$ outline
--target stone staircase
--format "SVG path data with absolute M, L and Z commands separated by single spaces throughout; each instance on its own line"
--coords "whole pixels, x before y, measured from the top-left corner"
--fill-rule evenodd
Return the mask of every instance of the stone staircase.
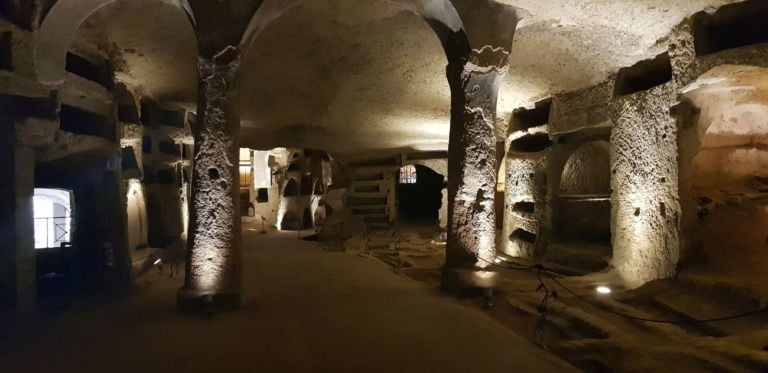
M 387 229 L 391 227 L 392 211 L 395 207 L 394 195 L 395 175 L 400 163 L 398 157 L 394 157 L 350 163 L 352 178 L 351 192 L 347 197 L 346 204 L 353 214 L 360 215 L 370 230 L 374 231 Z

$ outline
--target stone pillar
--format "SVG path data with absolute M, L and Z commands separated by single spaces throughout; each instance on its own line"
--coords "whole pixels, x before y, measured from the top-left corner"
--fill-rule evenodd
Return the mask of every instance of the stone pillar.
M 638 286 L 648 281 L 673 276 L 679 255 L 679 238 L 680 206 L 678 196 L 678 160 L 676 123 L 669 111 L 677 96 L 671 83 L 635 94 L 618 98 L 611 105 L 611 115 L 615 125 L 611 135 L 612 202 L 612 238 L 614 251 L 613 266 L 629 286 Z
M 179 307 L 199 306 L 202 302 L 213 302 L 219 307 L 232 308 L 240 305 L 241 271 L 239 194 L 239 179 L 238 175 L 240 118 L 237 103 L 237 87 L 240 64 L 240 51 L 230 45 L 211 58 L 199 58 L 199 80 L 197 121 L 193 130 L 195 152 L 193 166 L 185 284 L 178 294 Z
M 477 288 L 490 289 L 494 286 L 496 275 L 491 269 L 496 257 L 496 227 L 495 204 L 497 168 L 496 141 L 496 115 L 498 90 L 507 71 L 512 43 L 517 25 L 522 17 L 518 10 L 509 6 L 486 0 L 452 1 L 462 23 L 462 29 L 449 32 L 443 27 L 433 27 L 441 40 L 448 59 L 447 76 L 451 92 L 451 119 L 449 139 L 448 180 L 448 227 L 446 257 L 442 284 L 444 288 L 456 290 Z
M 496 257 L 495 238 L 496 139 L 495 132 L 497 97 L 499 86 L 507 70 L 508 51 L 500 48 L 496 49 L 487 46 L 480 50 L 473 50 L 468 60 L 450 61 L 447 71 L 452 96 L 451 121 L 449 140 L 448 181 L 448 232 L 443 285 L 450 287 L 492 287 L 493 273 L 476 273 L 492 265 Z

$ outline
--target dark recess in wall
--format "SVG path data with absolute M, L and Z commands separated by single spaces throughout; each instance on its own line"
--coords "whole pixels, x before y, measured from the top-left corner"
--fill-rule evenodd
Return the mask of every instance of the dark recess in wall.
M 311 195 L 313 191 L 313 183 L 312 179 L 310 175 L 304 175 L 301 180 L 301 195 Z
M 431 151 L 427 152 L 416 152 L 407 154 L 407 160 L 417 160 L 440 159 L 447 159 L 448 155 L 447 151 Z
M 672 70 L 671 61 L 668 53 L 663 53 L 649 60 L 641 61 L 632 66 L 620 69 L 617 75 L 614 91 L 614 96 L 622 96 L 644 91 L 671 81 L 672 77 Z
M 142 137 L 142 152 L 146 154 L 148 154 L 152 152 L 152 140 L 151 136 L 147 135 L 146 135 Z
M 511 142 L 509 152 L 535 153 L 545 150 L 553 144 L 547 133 L 537 133 L 524 136 Z
M 526 214 L 534 214 L 535 212 L 535 203 L 531 202 L 518 202 L 513 205 L 513 211 L 516 212 Z
M 62 105 L 60 113 L 60 129 L 77 134 L 95 136 L 111 141 L 116 141 L 116 125 L 106 117 L 102 115 L 82 110 L 78 108 L 67 105 Z
M 694 44 L 697 56 L 701 56 L 735 48 L 768 42 L 768 3 L 761 1 L 750 1 L 723 7 L 714 14 L 700 13 L 694 16 L 693 23 Z
M 258 188 L 257 191 L 256 202 L 259 203 L 265 203 L 269 202 L 269 196 L 268 189 L 266 188 Z
M 140 120 L 138 112 L 135 106 L 131 105 L 119 105 L 118 108 L 118 117 L 121 122 L 128 123 L 139 124 Z
M 299 194 L 299 186 L 297 182 L 293 179 L 289 179 L 284 189 L 283 196 L 286 197 L 291 197 L 298 196 Z
M 134 95 L 133 95 L 123 83 L 120 83 L 115 85 L 113 94 L 118 107 L 118 117 L 119 121 L 126 123 L 141 124 L 140 119 Z
M 531 244 L 535 244 L 537 237 L 536 233 L 529 232 L 521 228 L 517 228 L 519 229 L 514 230 L 510 236 L 510 240 L 515 240 L 520 241 Z
M 186 121 L 185 110 L 169 110 L 158 107 L 157 103 L 148 99 L 141 100 L 141 124 L 148 126 L 157 126 L 162 125 L 179 128 L 184 128 Z
M 175 169 L 171 168 L 167 168 L 165 169 L 161 169 L 157 171 L 157 181 L 164 184 L 171 184 L 175 182 L 176 182 L 176 174 Z
M 0 69 L 4 70 L 13 71 L 13 36 L 12 32 L 8 31 L 0 33 Z
M 57 119 L 56 106 L 56 101 L 51 97 L 29 97 L 12 95 L 0 94 L 0 115 L 16 115 L 26 117 L 53 119 Z
M 509 131 L 510 132 L 525 130 L 547 124 L 549 121 L 551 106 L 551 99 L 546 99 L 536 103 L 534 109 L 519 109 L 515 110 L 511 119 L 512 121 Z
M 158 147 L 159 152 L 163 154 L 174 156 L 178 156 L 180 155 L 180 151 L 176 144 L 174 142 L 166 140 L 164 140 L 159 142 Z
M 32 31 L 33 27 L 35 11 L 37 5 L 35 1 L 29 0 L 2 0 L 0 3 L 0 17 L 13 23 L 17 26 L 28 31 Z
M 113 87 L 113 79 L 114 75 L 112 68 L 108 62 L 102 62 L 101 66 L 81 56 L 71 53 L 67 53 L 66 62 L 66 71 L 97 83 L 102 86 L 111 91 Z

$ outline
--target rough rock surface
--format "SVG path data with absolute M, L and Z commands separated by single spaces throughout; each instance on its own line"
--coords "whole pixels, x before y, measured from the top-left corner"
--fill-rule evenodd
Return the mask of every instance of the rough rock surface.
M 194 132 L 195 141 L 195 158 L 192 181 L 192 192 L 186 281 L 184 290 L 201 293 L 217 293 L 238 292 L 240 287 L 240 217 L 237 198 L 238 186 L 237 167 L 239 159 L 237 140 L 239 129 L 238 120 L 236 78 L 240 67 L 239 52 L 231 47 L 212 61 L 200 58 L 200 108 Z

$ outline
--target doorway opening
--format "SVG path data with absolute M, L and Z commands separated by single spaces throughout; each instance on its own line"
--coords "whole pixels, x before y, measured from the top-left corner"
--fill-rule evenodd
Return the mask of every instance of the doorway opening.
M 442 190 L 445 186 L 445 176 L 436 172 L 428 167 L 420 165 L 407 165 L 400 168 L 398 172 L 398 183 L 396 189 L 396 196 L 398 216 L 399 221 L 407 223 L 415 223 L 429 225 L 438 224 L 439 213 L 442 203 Z

